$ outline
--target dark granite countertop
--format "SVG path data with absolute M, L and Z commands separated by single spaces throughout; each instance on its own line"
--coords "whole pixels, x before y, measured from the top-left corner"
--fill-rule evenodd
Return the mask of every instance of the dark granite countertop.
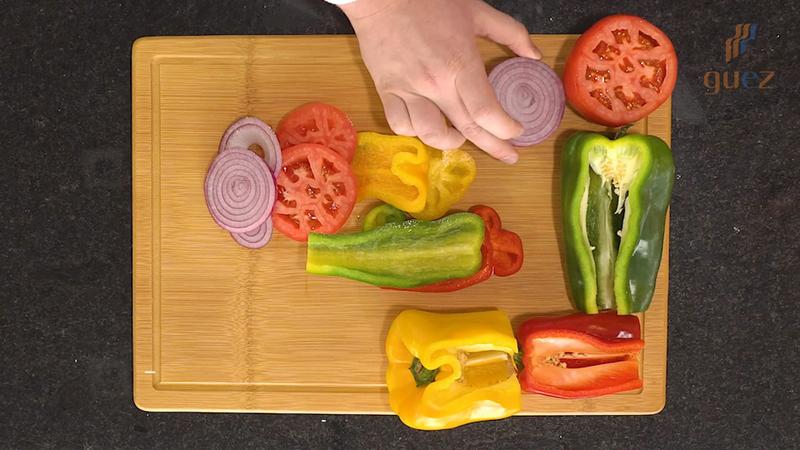
M 797 38 L 800 9 L 797 2 L 623 1 L 614 2 L 506 0 L 492 3 L 524 22 L 532 33 L 579 33 L 601 16 L 614 12 L 629 12 L 650 18 L 673 38 L 682 66 L 674 98 L 673 145 L 678 171 L 672 208 L 667 409 L 655 416 L 513 418 L 499 422 L 474 424 L 449 432 L 423 433 L 407 429 L 394 417 L 294 415 L 157 414 L 141 412 L 133 405 L 131 379 L 131 139 L 130 48 L 136 38 L 147 35 L 350 33 L 349 25 L 337 10 L 316 0 L 256 1 L 0 1 L 0 189 L 0 342 L 0 448 L 272 447 L 285 448 L 330 447 L 637 448 L 787 448 L 800 446 L 799 346 L 800 300 L 797 283 L 800 266 L 800 151 L 797 146 L 800 96 L 800 43 Z M 708 72 L 775 72 L 766 89 L 739 87 L 708 96 L 703 77 Z M 744 55 L 726 65 L 722 47 L 737 23 L 758 23 L 758 38 Z

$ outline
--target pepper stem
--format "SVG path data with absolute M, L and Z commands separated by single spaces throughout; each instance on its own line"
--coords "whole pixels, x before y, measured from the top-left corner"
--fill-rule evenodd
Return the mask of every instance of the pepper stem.
M 417 387 L 422 387 L 434 382 L 436 377 L 439 372 L 440 368 L 432 369 L 425 368 L 419 359 L 415 357 L 412 362 L 409 368 L 414 378 Z
M 523 352 L 519 352 L 514 354 L 514 357 L 513 357 L 515 365 L 517 372 L 521 372 L 524 368 L 525 367 L 524 365 Z
M 620 138 L 625 136 L 633 125 L 634 124 L 627 124 L 617 129 L 614 135 L 613 140 L 616 140 Z

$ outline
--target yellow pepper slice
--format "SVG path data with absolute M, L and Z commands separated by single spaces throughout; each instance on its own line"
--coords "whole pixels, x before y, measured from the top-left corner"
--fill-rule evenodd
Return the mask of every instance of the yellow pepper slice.
M 392 323 L 386 341 L 386 353 L 389 361 L 386 378 L 391 408 L 405 424 L 413 428 L 428 430 L 446 429 L 477 421 L 502 419 L 521 410 L 521 388 L 515 373 L 514 356 L 518 350 L 510 322 L 505 313 L 498 311 L 447 314 L 407 310 L 399 314 Z M 428 378 L 420 384 L 420 379 L 414 369 L 419 369 L 420 362 Z
M 429 147 L 429 155 L 428 188 L 426 201 L 424 209 L 419 212 L 412 213 L 413 217 L 423 220 L 435 220 L 445 215 L 450 208 L 462 198 L 468 188 L 475 179 L 477 170 L 475 161 L 468 152 L 457 149 L 449 150 L 443 152 Z
M 411 212 L 423 211 L 427 197 L 428 187 L 429 152 L 425 145 L 417 139 L 412 137 L 382 135 L 374 132 L 360 132 L 358 136 L 358 145 L 351 166 L 358 183 L 359 199 L 368 198 L 377 198 L 404 211 Z

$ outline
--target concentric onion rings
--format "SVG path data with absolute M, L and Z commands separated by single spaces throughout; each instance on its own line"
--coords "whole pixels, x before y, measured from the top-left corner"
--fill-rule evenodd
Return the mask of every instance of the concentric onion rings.
M 205 193 L 207 205 L 213 219 L 222 228 L 233 233 L 243 233 L 253 231 L 267 220 L 273 208 L 276 195 L 274 180 L 269 169 L 263 159 L 251 151 L 241 148 L 230 148 L 217 155 L 210 167 L 205 180 Z
M 502 107 L 511 117 L 520 122 L 524 129 L 523 134 L 509 141 L 513 146 L 522 147 L 538 144 L 543 141 L 558 128 L 563 117 L 565 106 L 565 97 L 562 82 L 554 71 L 547 65 L 540 61 L 522 57 L 517 57 L 506 60 L 494 68 L 489 75 L 489 80 Z

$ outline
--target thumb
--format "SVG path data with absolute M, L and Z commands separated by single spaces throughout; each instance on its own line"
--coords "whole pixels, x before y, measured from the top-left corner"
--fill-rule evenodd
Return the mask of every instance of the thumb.
M 499 11 L 484 2 L 480 1 L 476 3 L 476 10 L 474 16 L 475 31 L 478 35 L 489 38 L 493 41 L 506 46 L 519 56 L 535 59 L 541 59 L 541 52 L 532 42 L 525 26 L 510 16 Z

